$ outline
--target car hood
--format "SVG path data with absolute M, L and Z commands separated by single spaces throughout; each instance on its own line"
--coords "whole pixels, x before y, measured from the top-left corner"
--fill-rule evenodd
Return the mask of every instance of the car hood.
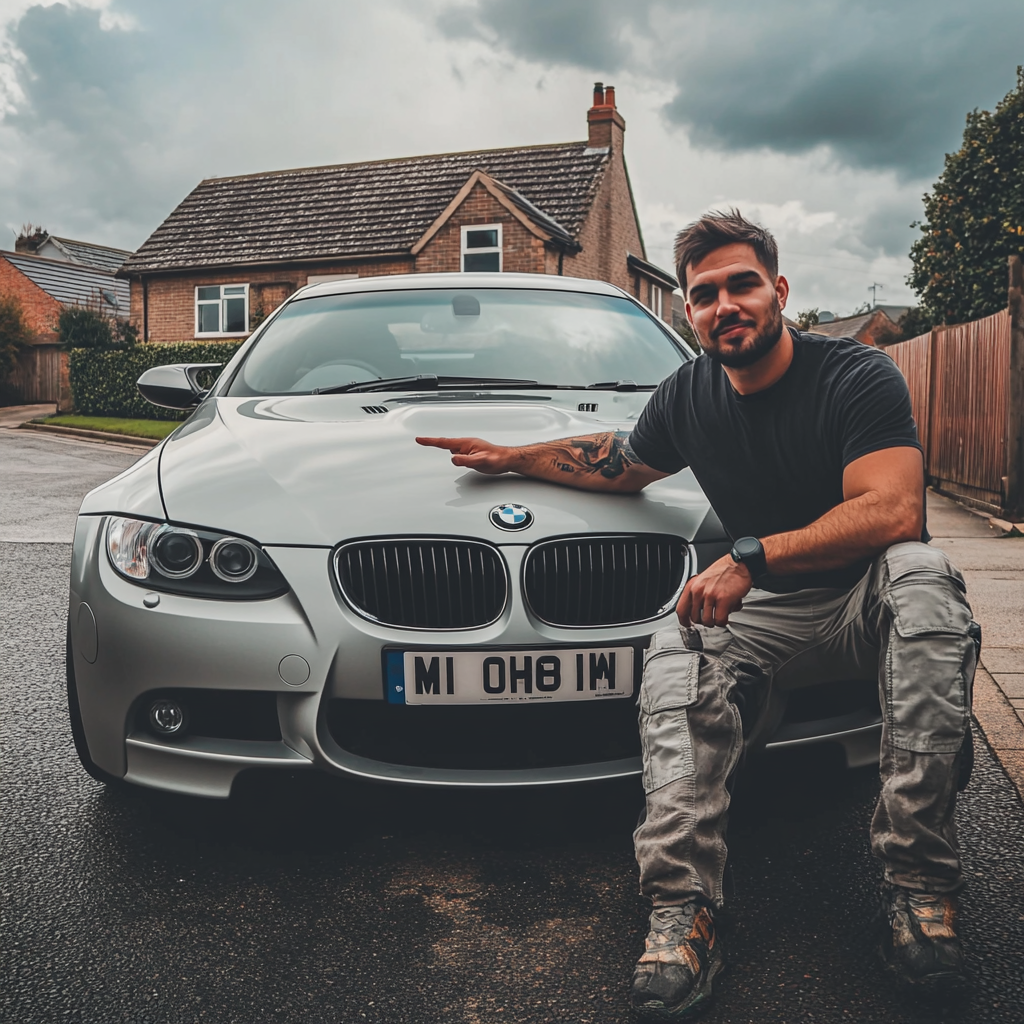
M 546 537 L 584 532 L 660 532 L 692 537 L 708 510 L 708 502 L 688 471 L 654 484 L 639 495 L 599 495 L 511 475 L 489 477 L 452 465 L 446 452 L 416 445 L 415 436 L 480 436 L 499 444 L 520 444 L 611 429 L 630 429 L 650 395 L 644 393 L 464 394 L 433 393 L 384 399 L 374 394 L 245 399 L 210 398 L 161 446 L 160 487 L 170 521 L 238 533 L 267 545 L 333 545 L 353 537 L 400 534 L 469 536 L 497 543 L 529 544 Z M 527 505 L 536 516 L 531 527 L 517 532 L 501 531 L 490 522 L 489 510 L 505 502 Z M 580 401 L 597 402 L 601 414 L 582 414 L 576 409 Z

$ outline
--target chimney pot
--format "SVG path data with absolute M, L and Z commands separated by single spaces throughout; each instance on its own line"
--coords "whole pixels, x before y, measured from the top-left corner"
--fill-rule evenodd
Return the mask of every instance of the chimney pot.
M 603 83 L 599 82 L 594 83 L 593 100 L 593 107 L 604 106 L 604 88 Z
M 614 108 L 616 107 L 615 98 L 615 87 L 608 85 L 604 91 L 604 105 Z

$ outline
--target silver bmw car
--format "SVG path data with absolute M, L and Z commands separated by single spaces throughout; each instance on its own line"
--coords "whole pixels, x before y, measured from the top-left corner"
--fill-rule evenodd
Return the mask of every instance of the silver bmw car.
M 647 638 L 674 621 L 674 605 L 687 577 L 727 551 L 730 542 L 689 470 L 632 495 L 597 495 L 514 476 L 488 477 L 454 467 L 414 437 L 481 435 L 504 445 L 631 428 L 655 386 L 692 354 L 674 333 L 628 294 L 606 283 L 544 275 L 480 274 L 386 276 L 308 287 L 293 295 L 249 338 L 207 391 L 200 386 L 203 365 L 158 366 L 139 379 L 141 393 L 160 406 L 195 409 L 176 431 L 132 468 L 86 495 L 76 527 L 70 588 L 67 675 L 72 734 L 83 766 L 97 779 L 226 798 L 238 773 L 251 768 L 316 769 L 385 781 L 446 786 L 511 786 L 579 782 L 637 774 L 641 766 L 634 705 Z M 776 726 L 767 748 L 837 741 L 853 766 L 876 759 L 880 724 L 874 682 L 855 681 L 774 696 Z

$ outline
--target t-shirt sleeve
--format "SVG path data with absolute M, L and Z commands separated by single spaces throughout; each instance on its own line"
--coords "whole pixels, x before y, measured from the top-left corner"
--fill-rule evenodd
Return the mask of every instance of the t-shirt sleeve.
M 893 360 L 881 351 L 869 350 L 851 373 L 846 376 L 838 396 L 841 415 L 839 421 L 843 468 L 862 456 L 890 447 L 913 447 L 921 449 L 906 381 Z
M 679 375 L 673 374 L 659 385 L 641 414 L 629 438 L 630 447 L 644 464 L 660 472 L 671 474 L 678 472 L 687 466 L 687 462 L 674 440 L 679 436 L 676 413 L 677 409 L 676 397 L 679 385 Z

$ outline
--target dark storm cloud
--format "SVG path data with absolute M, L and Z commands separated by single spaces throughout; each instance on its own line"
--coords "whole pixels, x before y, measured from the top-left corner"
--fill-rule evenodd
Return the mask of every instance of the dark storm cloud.
M 483 0 L 478 5 L 461 5 L 442 10 L 438 19 L 441 30 L 450 37 L 475 37 L 519 55 L 542 62 L 565 63 L 589 69 L 604 68 L 611 70 L 626 66 L 633 52 L 627 34 L 643 21 L 643 12 L 651 6 L 649 0 L 639 0 L 629 6 L 615 0 L 519 0 L 507 3 L 500 0 Z
M 830 146 L 840 160 L 854 166 L 894 169 L 904 176 L 936 174 L 944 153 L 958 147 L 966 113 L 974 107 L 990 107 L 1014 85 L 1014 69 L 1024 58 L 1024 4 L 1017 0 L 976 0 L 969 6 L 953 0 L 903 0 L 899 3 L 779 0 L 775 2 L 646 2 L 627 3 L 536 0 L 477 0 L 445 9 L 438 24 L 450 37 L 475 35 L 522 58 L 585 68 L 602 77 L 620 71 L 662 80 L 677 91 L 664 110 L 669 121 L 686 129 L 695 144 L 728 151 L 768 149 L 797 154 L 821 145 Z
M 0 164 L 0 221 L 13 226 L 32 220 L 60 233 L 137 246 L 202 177 L 247 171 L 281 157 L 260 156 L 271 128 L 280 123 L 295 98 L 287 88 L 300 78 L 294 66 L 310 54 L 282 53 L 275 23 L 289 16 L 270 0 L 223 0 L 217 4 L 193 0 L 119 0 L 104 12 L 72 4 L 29 8 L 7 31 L 8 44 L 20 56 L 12 66 L 20 93 L 0 125 Z M 312 5 L 301 0 L 293 8 L 308 8 Z

